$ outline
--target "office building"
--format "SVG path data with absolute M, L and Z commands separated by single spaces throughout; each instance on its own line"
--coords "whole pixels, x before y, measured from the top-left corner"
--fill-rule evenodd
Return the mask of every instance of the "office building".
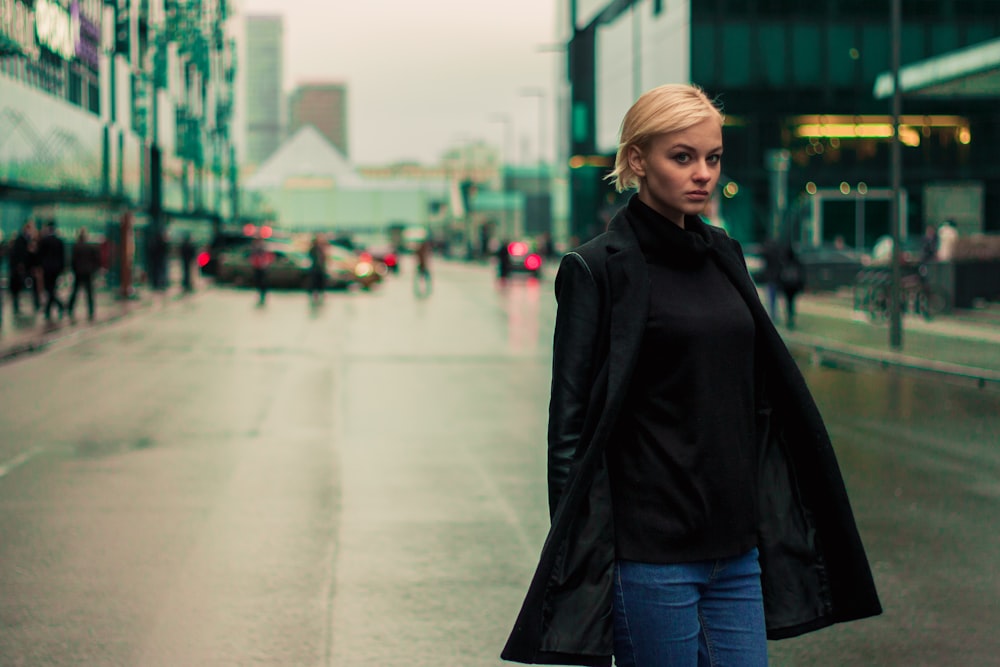
M 311 125 L 330 141 L 344 157 L 349 157 L 348 142 L 347 85 L 338 83 L 318 83 L 298 86 L 289 97 L 289 122 L 288 135 L 292 136 L 305 125 Z
M 261 164 L 278 148 L 284 138 L 283 107 L 283 20 L 281 16 L 261 15 L 248 15 L 246 19 L 245 42 L 246 57 L 245 92 L 246 154 L 244 160 L 251 165 Z
M 609 212 L 622 203 L 602 179 L 611 167 L 621 118 L 640 93 L 662 83 L 693 81 L 722 103 L 727 116 L 723 173 L 715 215 L 740 240 L 757 240 L 778 233 L 819 243 L 842 235 L 849 244 L 868 247 L 889 229 L 890 146 L 892 135 L 890 100 L 874 95 L 875 80 L 891 68 L 890 0 L 821 0 L 805 3 L 794 0 L 632 0 L 566 0 L 571 28 L 567 52 L 571 100 L 568 112 L 572 232 L 585 238 L 601 230 Z M 917 95 L 904 99 L 900 131 L 906 216 L 903 234 L 918 235 L 925 224 L 939 224 L 948 209 L 966 231 L 1000 230 L 1000 171 L 994 157 L 1000 134 L 994 120 L 997 92 L 974 95 Z M 1000 17 L 991 1 L 920 0 L 902 2 L 901 60 L 903 66 L 981 44 L 1000 36 Z

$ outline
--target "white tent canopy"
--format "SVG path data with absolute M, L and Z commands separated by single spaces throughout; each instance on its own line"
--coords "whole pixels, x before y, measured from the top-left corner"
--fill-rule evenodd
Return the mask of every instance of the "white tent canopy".
M 331 187 L 346 188 L 363 188 L 363 179 L 332 143 L 311 125 L 306 125 L 301 128 L 272 154 L 245 183 L 244 187 L 249 190 L 263 190 L 283 187 L 287 182 L 297 179 L 322 179 L 330 181 Z

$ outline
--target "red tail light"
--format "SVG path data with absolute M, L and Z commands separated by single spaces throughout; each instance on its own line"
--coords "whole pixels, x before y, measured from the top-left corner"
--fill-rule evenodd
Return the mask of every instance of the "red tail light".
M 526 257 L 525 262 L 525 268 L 529 270 L 534 271 L 538 270 L 541 266 L 542 260 L 540 256 L 536 254 L 531 254 Z
M 393 254 L 388 254 L 384 257 L 384 261 L 387 266 L 390 267 L 396 266 L 397 262 L 397 257 Z
M 528 252 L 528 248 L 526 243 L 522 242 L 513 242 L 508 245 L 508 251 L 510 255 L 517 256 L 523 256 Z
M 205 267 L 209 263 L 210 259 L 210 254 L 206 251 L 202 251 L 197 257 L 197 263 L 199 267 Z

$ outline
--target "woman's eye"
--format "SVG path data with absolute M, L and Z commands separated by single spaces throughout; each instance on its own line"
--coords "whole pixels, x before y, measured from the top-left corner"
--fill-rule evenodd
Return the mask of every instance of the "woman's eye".
M 707 159 L 708 163 L 711 164 L 717 164 L 721 162 L 721 155 L 716 154 L 714 155 L 710 155 Z
M 672 158 L 682 164 L 690 161 L 690 155 L 686 153 L 680 153 L 682 154 L 677 154 Z

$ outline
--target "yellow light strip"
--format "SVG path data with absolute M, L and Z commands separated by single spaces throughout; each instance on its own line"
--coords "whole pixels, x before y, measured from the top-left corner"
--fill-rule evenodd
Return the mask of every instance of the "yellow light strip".
M 892 124 L 892 117 L 887 115 L 837 115 L 813 114 L 790 117 L 790 122 L 794 125 L 846 125 L 869 124 Z M 967 118 L 954 115 L 901 115 L 899 124 L 906 125 L 940 127 L 966 127 L 970 124 Z

